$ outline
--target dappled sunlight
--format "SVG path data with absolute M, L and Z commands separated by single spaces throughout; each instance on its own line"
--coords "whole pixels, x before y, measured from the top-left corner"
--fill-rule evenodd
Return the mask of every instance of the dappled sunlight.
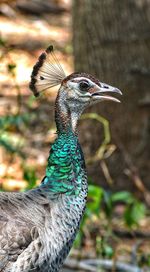
M 53 113 L 50 118 L 48 117 L 52 112 L 54 100 L 57 92 L 57 87 L 51 89 L 45 92 L 44 97 L 53 102 L 50 108 L 47 103 L 47 113 L 40 112 L 41 110 L 40 101 L 32 97 L 29 87 L 30 78 L 33 66 L 36 62 L 38 57 L 46 48 L 49 44 L 53 44 L 55 48 L 61 47 L 61 51 L 57 50 L 55 53 L 66 73 L 69 74 L 73 69 L 72 55 L 65 52 L 64 49 L 69 50 L 67 49 L 71 38 L 70 26 L 70 14 L 66 13 L 59 16 L 59 21 L 57 15 L 46 16 L 46 18 L 22 15 L 19 11 L 15 11 L 17 16 L 13 18 L 1 15 L 0 18 L 1 39 L 3 45 L 0 49 L 1 66 L 0 67 L 0 89 L 1 101 L 0 113 L 5 119 L 5 115 L 9 116 L 14 115 L 14 120 L 9 120 L 7 126 L 5 123 L 5 128 L 7 132 L 3 140 L 9 141 L 11 146 L 13 144 L 12 154 L 6 154 L 4 147 L 0 147 L 0 161 L 1 165 L 0 172 L 0 182 L 5 184 L 2 188 L 9 190 L 18 189 L 16 190 L 22 189 L 26 182 L 23 178 L 23 165 L 22 157 L 13 154 L 21 151 L 25 157 L 25 165 L 29 165 L 33 168 L 38 169 L 37 173 L 39 183 L 44 173 L 49 147 L 49 142 L 53 142 L 55 137 L 55 129 L 53 129 Z M 32 133 L 32 126 L 36 119 L 36 114 L 37 110 L 41 121 L 37 122 L 34 135 Z M 15 121 L 15 116 L 19 110 L 21 115 L 26 115 L 26 121 L 25 121 L 24 117 L 17 117 L 19 121 Z M 31 120 L 31 127 L 25 124 Z M 46 127 L 42 132 L 43 120 L 45 125 Z M 21 95 L 21 101 L 18 100 L 18 94 Z M 18 186 L 14 187 L 17 181 Z M 31 117 L 29 116 L 32 108 Z

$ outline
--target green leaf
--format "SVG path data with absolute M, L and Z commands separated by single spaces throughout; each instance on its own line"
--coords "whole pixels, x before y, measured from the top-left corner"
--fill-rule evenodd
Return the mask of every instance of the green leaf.
M 113 208 L 112 197 L 111 193 L 107 191 L 104 191 L 104 199 L 103 197 L 104 203 L 104 211 L 107 217 L 110 218 L 112 215 Z
M 144 218 L 144 217 L 146 213 L 146 208 L 144 204 L 136 200 L 135 199 L 134 203 L 133 203 L 128 206 L 127 207 L 124 214 L 124 218 L 126 223 L 129 227 L 137 226 L 142 218 Z
M 5 47 L 6 46 L 6 42 L 0 35 L 0 47 Z
M 77 234 L 76 238 L 73 245 L 74 245 L 75 248 L 80 248 L 81 246 L 82 241 L 83 237 L 83 232 L 81 232 L 81 229 Z
M 29 167 L 25 167 L 24 172 L 24 178 L 27 182 L 28 180 L 28 185 L 27 190 L 34 188 L 36 185 L 37 178 L 36 174 L 35 169 Z
M 103 255 L 109 258 L 112 258 L 114 254 L 114 251 L 112 247 L 108 245 L 104 245 L 103 251 Z
M 13 138 L 11 134 L 9 136 L 9 134 L 5 132 L 6 133 L 0 133 L 0 146 L 4 147 L 9 153 L 16 153 L 23 158 L 25 158 L 25 154 L 23 153 L 21 149 L 23 145 L 23 141 L 19 140 L 16 138 L 15 137 Z
M 113 203 L 114 202 L 120 202 L 120 201 L 122 202 L 129 203 L 133 201 L 133 197 L 131 193 L 127 191 L 121 191 L 119 192 L 114 193 L 111 197 Z
M 100 187 L 93 185 L 89 185 L 88 194 L 88 200 L 89 200 L 87 204 L 87 212 L 90 216 L 91 213 L 95 213 L 97 215 L 99 214 L 100 206 L 102 200 L 103 194 L 103 189 Z
M 8 71 L 9 72 L 11 73 L 14 72 L 15 67 L 16 69 L 16 64 L 11 63 L 7 65 Z
M 0 119 L 0 129 L 3 130 L 8 130 L 12 128 L 13 126 L 13 128 L 17 128 L 21 126 L 22 125 L 28 125 L 29 121 L 33 119 L 33 114 L 24 113 L 26 114 L 15 115 L 17 114 L 13 115 L 9 115 L 1 116 Z

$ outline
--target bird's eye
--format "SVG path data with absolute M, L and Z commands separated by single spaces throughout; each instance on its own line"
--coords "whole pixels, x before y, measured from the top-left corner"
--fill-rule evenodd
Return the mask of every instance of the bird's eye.
M 82 83 L 81 81 L 79 85 L 81 90 L 83 91 L 87 91 L 89 87 L 89 83 L 85 81 L 82 81 Z
M 110 88 L 106 85 L 104 85 L 103 88 L 108 89 Z

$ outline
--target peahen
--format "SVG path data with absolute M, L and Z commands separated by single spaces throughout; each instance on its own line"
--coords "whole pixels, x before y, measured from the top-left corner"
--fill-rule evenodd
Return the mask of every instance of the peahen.
M 120 90 L 103 83 L 91 75 L 84 73 L 74 73 L 66 77 L 62 68 L 55 57 L 52 46 L 49 46 L 47 50 L 40 56 L 36 65 L 34 66 L 31 78 L 30 88 L 36 97 L 44 90 L 56 85 L 61 84 L 55 103 L 55 118 L 58 136 L 51 148 L 45 175 L 39 187 L 25 192 L 21 192 L 17 193 L 13 192 L 0 192 L 0 272 L 55 272 L 59 270 L 68 254 L 78 231 L 80 222 L 85 209 L 87 194 L 88 190 L 87 179 L 84 157 L 78 140 L 77 127 L 78 120 L 84 109 L 93 104 L 105 100 L 110 100 L 119 102 L 119 100 L 104 93 L 109 92 L 122 94 Z

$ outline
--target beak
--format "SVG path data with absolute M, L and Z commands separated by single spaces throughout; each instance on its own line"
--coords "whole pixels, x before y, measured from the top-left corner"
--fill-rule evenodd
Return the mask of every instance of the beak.
M 95 100 L 97 100 L 97 103 L 99 99 L 99 101 L 108 100 L 109 100 L 117 102 L 120 102 L 120 100 L 116 98 L 109 95 L 105 95 L 105 93 L 114 93 L 112 94 L 116 93 L 122 95 L 122 93 L 118 88 L 110 86 L 110 85 L 104 83 L 100 83 L 100 86 L 96 85 L 92 90 L 92 99 L 96 102 Z

